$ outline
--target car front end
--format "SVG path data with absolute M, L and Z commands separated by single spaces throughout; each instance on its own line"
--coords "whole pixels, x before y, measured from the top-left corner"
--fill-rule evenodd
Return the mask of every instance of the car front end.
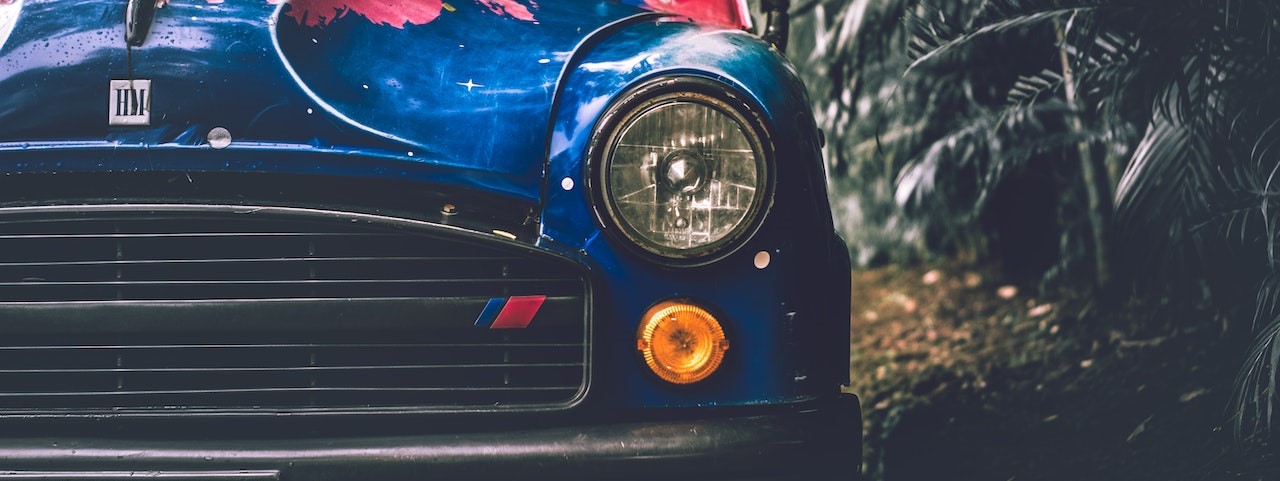
M 795 71 L 770 44 L 742 30 L 741 4 L 697 21 L 661 2 L 476 0 L 467 2 L 134 0 L 0 0 L 0 325 L 0 478 L 81 479 L 512 479 L 847 479 L 859 465 L 861 420 L 856 398 L 838 390 L 848 377 L 848 253 L 832 227 L 820 154 L 821 139 Z

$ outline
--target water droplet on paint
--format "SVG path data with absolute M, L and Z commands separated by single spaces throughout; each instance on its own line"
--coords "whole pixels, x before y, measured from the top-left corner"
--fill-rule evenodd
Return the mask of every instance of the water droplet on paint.
M 230 133 L 225 127 L 216 127 L 211 129 L 207 135 L 207 140 L 210 146 L 215 149 L 223 149 L 229 146 L 232 142 L 232 138 Z

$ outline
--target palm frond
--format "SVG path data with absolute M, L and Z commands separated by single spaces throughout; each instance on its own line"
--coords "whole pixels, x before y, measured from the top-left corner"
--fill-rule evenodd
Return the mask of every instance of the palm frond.
M 1230 413 L 1238 439 L 1250 436 L 1255 433 L 1270 432 L 1270 427 L 1274 425 L 1275 408 L 1278 393 L 1277 368 L 1280 364 L 1280 316 L 1272 314 L 1265 326 L 1256 333 L 1255 340 L 1248 350 L 1245 361 L 1234 382 L 1234 391 L 1230 405 L 1234 407 L 1234 412 Z M 1259 290 L 1260 299 L 1265 296 L 1273 299 L 1280 294 L 1280 277 L 1274 274 L 1266 278 Z
M 916 39 L 912 45 L 912 62 L 907 69 L 908 73 L 925 64 L 944 57 L 964 48 L 979 39 L 1008 32 L 1014 30 L 1046 25 L 1051 22 L 1097 8 L 1093 6 L 1080 6 L 1076 7 L 1053 8 L 1032 12 L 1026 12 L 987 23 L 975 29 L 958 33 L 955 28 L 948 25 L 944 16 L 936 14 L 937 10 L 929 7 L 922 8 L 926 15 L 908 16 L 909 30 Z
M 1047 94 L 1051 94 L 1061 88 L 1064 78 L 1057 72 L 1048 69 L 1044 69 L 1037 73 L 1029 75 L 1020 75 L 1006 96 L 1006 102 L 1010 104 L 1023 104 L 1035 102 Z
M 1176 282 L 1196 283 L 1201 277 L 1198 267 L 1205 260 L 1197 236 L 1210 235 L 1193 229 L 1197 219 L 1204 217 L 1213 194 L 1220 191 L 1220 180 L 1209 146 L 1211 141 L 1194 131 L 1161 116 L 1153 116 L 1144 136 L 1134 151 L 1116 189 L 1116 215 L 1117 235 L 1127 253 L 1116 264 L 1140 287 L 1158 290 L 1170 288 Z
M 1187 130 L 1163 117 L 1156 117 L 1149 124 L 1145 135 L 1135 150 L 1126 170 L 1120 179 L 1116 190 L 1117 210 L 1124 217 L 1137 217 L 1146 215 L 1142 208 L 1155 205 L 1170 205 L 1169 202 L 1176 202 L 1183 191 L 1201 188 L 1209 183 L 1203 170 L 1190 167 L 1205 163 L 1203 139 L 1194 139 Z
M 895 201 L 901 206 L 922 202 L 922 198 L 933 194 L 940 182 L 954 182 L 953 172 L 970 171 L 974 173 L 973 184 L 977 194 L 970 207 L 973 212 L 982 210 L 991 192 L 1010 176 L 1020 173 L 1032 159 L 1083 143 L 1097 143 L 1105 139 L 1107 132 L 1081 130 L 1075 131 L 1062 131 L 1051 126 L 1062 124 L 1061 119 L 1071 114 L 1069 107 L 1058 99 L 1030 103 L 1014 104 L 1000 110 L 980 112 L 979 116 L 964 120 L 962 127 L 935 139 L 902 169 L 896 181 Z M 1013 139 L 1034 138 L 1035 142 L 1020 142 Z

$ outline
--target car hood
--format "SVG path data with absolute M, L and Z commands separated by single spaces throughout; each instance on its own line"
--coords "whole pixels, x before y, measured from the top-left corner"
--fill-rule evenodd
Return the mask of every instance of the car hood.
M 0 171 L 7 173 L 119 170 L 251 170 L 428 177 L 535 200 L 541 188 L 549 118 L 562 69 L 585 40 L 605 25 L 643 13 L 639 7 L 611 1 L 451 0 L 296 0 L 284 5 L 265 0 L 172 0 L 157 10 L 146 42 L 130 49 L 125 42 L 126 0 L 0 0 L 0 140 Z M 110 125 L 108 117 L 135 102 L 111 80 L 133 80 L 150 112 L 148 125 Z M 329 153 L 324 162 L 309 162 L 301 153 Z M 268 155 L 279 150 L 293 155 Z

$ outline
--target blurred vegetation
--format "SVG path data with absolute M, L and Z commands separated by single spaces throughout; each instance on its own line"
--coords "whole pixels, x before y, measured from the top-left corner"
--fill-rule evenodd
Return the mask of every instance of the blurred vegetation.
M 792 3 L 794 19 L 789 53 L 808 85 L 819 124 L 828 136 L 827 159 L 838 225 L 860 266 L 943 257 L 984 258 L 1004 266 L 1005 274 L 1028 284 L 1084 286 L 1103 300 L 1121 301 L 1132 298 L 1197 305 L 1208 301 L 1251 337 L 1236 384 L 1236 401 L 1230 415 L 1242 436 L 1266 431 L 1278 402 L 1275 365 L 1280 364 L 1280 268 L 1275 247 L 1280 240 L 1280 177 L 1280 32 L 1280 2 L 1269 0 L 799 0 Z
M 861 396 L 864 418 L 864 479 L 892 481 L 927 480 L 1080 480 L 1103 481 L 1172 480 L 1227 481 L 1280 479 L 1280 467 L 1271 448 L 1236 445 L 1222 413 L 1231 393 L 1229 380 L 1238 366 L 1220 322 L 1210 308 L 1139 301 L 1100 310 L 1090 292 L 1067 289 L 1039 292 L 1002 283 L 1002 276 L 987 266 L 945 262 L 930 265 L 890 266 L 857 270 L 854 274 L 850 391 Z M 1177 329 L 1146 328 L 1152 319 L 1182 325 Z M 1091 327 L 1108 326 L 1100 336 Z

